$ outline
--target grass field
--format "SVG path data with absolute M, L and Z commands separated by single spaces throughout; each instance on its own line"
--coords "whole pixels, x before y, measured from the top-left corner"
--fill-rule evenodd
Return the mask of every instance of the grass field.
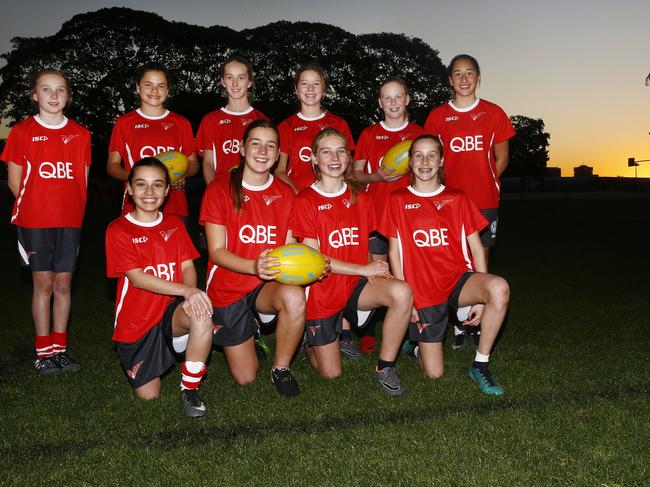
M 0 328 L 0 485 L 346 485 L 391 486 L 395 485 L 542 486 L 547 485 L 628 486 L 649 484 L 650 432 L 649 316 L 648 242 L 650 234 L 650 199 L 553 200 L 507 200 L 503 203 L 498 247 L 491 269 L 511 282 L 512 298 L 506 329 L 493 355 L 492 369 L 506 389 L 505 398 L 485 397 L 465 376 L 474 352 L 452 351 L 447 343 L 447 376 L 437 381 L 424 380 L 412 359 L 401 357 L 397 365 L 408 392 L 400 398 L 384 397 L 370 376 L 376 355 L 358 362 L 345 362 L 344 377 L 333 382 L 317 378 L 302 355 L 292 365 L 304 393 L 292 400 L 278 396 L 270 382 L 267 363 L 252 386 L 240 387 L 229 377 L 222 354 L 213 353 L 209 375 L 201 390 L 210 414 L 199 421 L 184 418 L 177 400 L 178 368 L 164 379 L 162 399 L 147 403 L 134 400 L 111 345 L 114 284 L 104 279 L 103 232 L 106 220 L 98 209 L 89 209 L 94 221 L 87 224 L 74 294 L 70 352 L 84 367 L 78 375 L 41 378 L 32 371 L 31 281 L 16 265 L 13 231 L 3 222 L 0 246 L 7 257 L 2 284 L 3 315 Z

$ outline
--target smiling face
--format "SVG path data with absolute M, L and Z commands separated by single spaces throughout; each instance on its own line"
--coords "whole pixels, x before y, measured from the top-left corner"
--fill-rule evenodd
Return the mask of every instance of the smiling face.
M 133 168 L 133 173 L 127 185 L 127 191 L 132 198 L 137 211 L 144 213 L 157 213 L 157 211 L 163 204 L 168 193 L 169 189 L 166 172 L 160 166 L 142 166 Z
M 228 98 L 236 100 L 248 97 L 248 91 L 252 86 L 251 74 L 248 67 L 244 64 L 237 61 L 231 61 L 226 64 L 223 69 L 223 74 L 221 78 L 221 84 L 226 90 Z
M 153 110 L 162 110 L 165 102 L 169 94 L 169 85 L 168 80 L 164 72 L 160 71 L 146 71 L 135 87 L 140 98 L 141 108 Z
M 316 140 L 312 156 L 312 162 L 318 169 L 322 177 L 326 177 L 335 179 L 344 176 L 349 165 L 350 155 L 345 138 L 339 134 L 331 133 Z
M 310 107 L 319 106 L 324 96 L 325 82 L 321 74 L 314 70 L 309 69 L 302 72 L 297 80 L 295 90 L 302 107 Z
M 68 84 L 62 76 L 54 73 L 47 73 L 42 75 L 38 78 L 32 91 L 32 98 L 38 105 L 40 115 L 44 116 L 53 117 L 62 116 L 63 112 L 67 105 L 69 98 L 69 91 Z
M 406 114 L 406 108 L 410 101 L 410 98 L 402 84 L 396 81 L 391 81 L 382 86 L 378 102 L 381 109 L 383 110 L 386 121 L 404 121 Z
M 246 179 L 247 175 L 268 173 L 279 157 L 279 138 L 276 130 L 269 127 L 255 127 L 248 133 L 240 152 L 245 161 L 244 174 L 244 179 Z
M 480 74 L 474 64 L 469 59 L 461 58 L 456 60 L 450 70 L 449 81 L 457 97 L 475 97 L 475 92 L 480 82 Z
M 428 183 L 432 182 L 439 183 L 438 177 L 439 171 L 443 164 L 442 155 L 442 147 L 439 140 L 427 136 L 427 137 L 415 140 L 410 150 L 410 160 L 409 164 L 411 168 L 415 183 Z

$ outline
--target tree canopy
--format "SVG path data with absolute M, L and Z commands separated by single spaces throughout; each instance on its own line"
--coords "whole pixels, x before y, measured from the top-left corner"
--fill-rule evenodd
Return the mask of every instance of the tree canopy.
M 526 116 L 517 115 L 510 118 L 513 125 L 516 131 L 516 135 L 510 140 L 510 162 L 506 170 L 503 175 L 504 177 L 525 176 L 534 176 L 543 177 L 548 160 L 548 151 L 550 134 L 546 132 L 543 120 L 526 117 Z

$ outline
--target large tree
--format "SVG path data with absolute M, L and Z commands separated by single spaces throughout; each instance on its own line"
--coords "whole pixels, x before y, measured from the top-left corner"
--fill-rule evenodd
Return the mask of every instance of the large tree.
M 510 140 L 510 163 L 503 175 L 504 177 L 527 176 L 534 176 L 543 177 L 548 160 L 548 151 L 550 134 L 546 132 L 543 120 L 526 117 L 526 116 L 517 115 L 509 117 L 516 131 L 516 135 Z

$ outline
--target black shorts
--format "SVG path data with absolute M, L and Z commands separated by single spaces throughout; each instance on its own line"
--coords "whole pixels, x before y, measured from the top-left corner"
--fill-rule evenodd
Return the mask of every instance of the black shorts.
M 75 272 L 81 233 L 81 228 L 26 228 L 18 226 L 17 231 L 17 236 L 20 264 L 34 272 L 48 271 L 57 272 Z
M 214 331 L 213 344 L 220 346 L 234 346 L 242 344 L 250 338 L 255 335 L 259 327 L 258 323 L 269 324 L 275 319 L 274 315 L 266 315 L 257 312 L 255 308 L 255 302 L 265 283 L 262 283 L 252 291 L 238 301 L 227 306 L 223 307 L 214 307 L 212 319 L 214 326 Z
M 369 250 L 371 254 L 376 255 L 387 255 L 389 250 L 389 242 L 387 238 L 383 235 L 378 232 L 371 232 L 370 236 L 369 245 Z
M 358 301 L 361 293 L 368 282 L 367 278 L 361 277 L 358 281 L 352 294 L 348 300 L 343 311 L 343 316 L 350 323 L 353 328 L 364 328 L 371 320 L 375 312 L 375 309 L 369 310 L 358 310 Z
M 129 382 L 133 388 L 138 388 L 161 376 L 175 364 L 174 341 L 172 326 L 172 318 L 177 307 L 183 302 L 182 298 L 177 298 L 168 305 L 160 322 L 138 341 L 131 343 L 115 342 L 117 352 L 120 362 Z
M 457 313 L 459 297 L 466 282 L 473 273 L 472 271 L 468 271 L 461 276 L 456 283 L 447 301 L 439 304 L 419 309 L 417 309 L 419 317 L 419 323 L 409 323 L 408 332 L 410 341 L 432 343 L 441 342 L 445 339 L 448 321 L 448 311 L 450 306 Z
M 488 221 L 488 225 L 479 233 L 481 241 L 484 247 L 492 247 L 496 245 L 497 228 L 498 218 L 498 208 L 491 208 L 489 209 L 484 209 L 480 210 L 480 211 L 486 219 Z

